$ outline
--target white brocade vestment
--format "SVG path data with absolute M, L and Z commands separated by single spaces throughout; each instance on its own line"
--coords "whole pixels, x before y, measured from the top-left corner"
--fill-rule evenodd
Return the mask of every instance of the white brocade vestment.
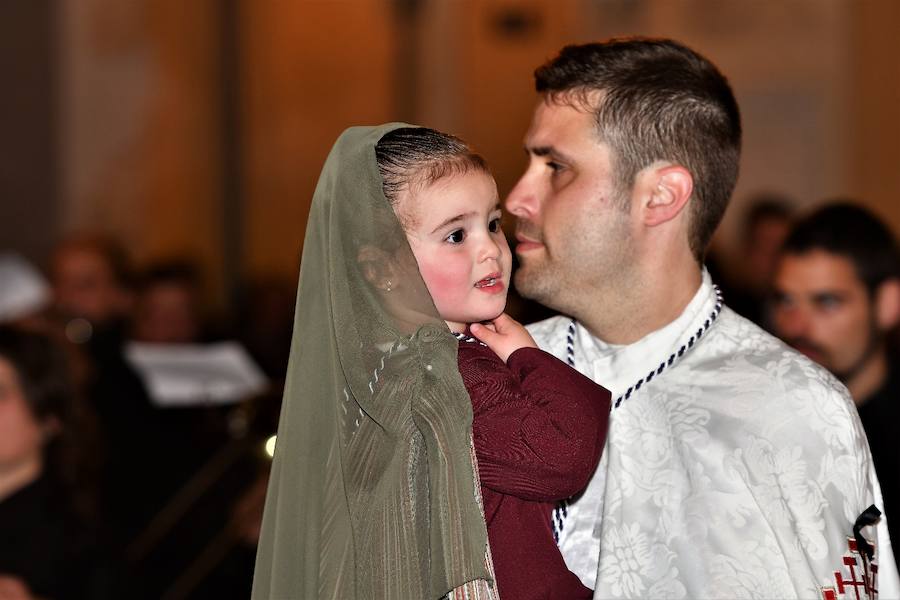
M 873 503 L 882 510 L 881 494 L 863 429 L 847 391 L 829 373 L 726 307 L 699 341 L 680 358 L 612 411 L 607 442 L 599 467 L 584 493 L 569 506 L 559 544 L 568 566 L 600 598 L 803 598 L 848 599 L 880 597 L 900 598 L 900 585 L 887 531 L 886 517 L 861 531 L 876 546 L 877 584 L 868 576 L 873 568 L 854 551 L 853 526 L 858 516 Z M 716 296 L 707 272 L 700 288 L 683 313 L 672 323 L 625 347 L 603 343 L 578 325 L 573 351 L 577 369 L 611 391 L 614 399 L 677 351 L 703 324 L 715 308 Z M 541 347 L 565 361 L 568 318 L 555 317 L 527 327 Z

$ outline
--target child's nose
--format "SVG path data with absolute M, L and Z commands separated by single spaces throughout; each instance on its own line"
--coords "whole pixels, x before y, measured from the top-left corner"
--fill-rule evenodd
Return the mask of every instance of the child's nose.
M 484 241 L 480 250 L 481 256 L 481 260 L 498 259 L 502 253 L 499 244 L 494 240 L 489 237 Z

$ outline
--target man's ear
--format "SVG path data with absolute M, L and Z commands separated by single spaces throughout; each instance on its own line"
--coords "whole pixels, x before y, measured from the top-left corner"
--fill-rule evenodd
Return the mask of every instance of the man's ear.
M 651 167 L 638 175 L 637 187 L 641 190 L 642 194 L 644 217 L 643 222 L 648 226 L 653 227 L 670 221 L 677 217 L 685 207 L 693 192 L 693 179 L 689 171 L 682 166 L 667 164 L 661 166 Z
M 877 289 L 875 295 L 875 313 L 876 321 L 880 329 L 886 331 L 891 329 L 897 325 L 900 320 L 900 279 L 896 278 L 892 278 L 881 283 Z
M 360 265 L 362 274 L 368 283 L 374 287 L 386 291 L 390 291 L 392 287 L 395 287 L 397 282 L 392 281 L 393 270 L 389 255 L 383 249 L 370 245 L 364 245 L 359 248 L 357 260 Z

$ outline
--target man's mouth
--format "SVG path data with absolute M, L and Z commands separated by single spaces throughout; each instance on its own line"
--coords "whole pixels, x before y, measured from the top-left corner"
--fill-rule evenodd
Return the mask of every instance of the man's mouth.
M 826 358 L 826 353 L 821 347 L 803 338 L 797 338 L 793 339 L 789 339 L 788 342 L 794 349 L 816 362 L 821 364 Z
M 521 231 L 517 231 L 515 237 L 517 241 L 515 249 L 517 253 L 541 247 L 543 244 L 538 235 L 529 235 L 525 232 Z

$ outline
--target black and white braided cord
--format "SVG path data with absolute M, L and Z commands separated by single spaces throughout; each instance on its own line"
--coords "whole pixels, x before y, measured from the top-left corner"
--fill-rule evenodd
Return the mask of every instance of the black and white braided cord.
M 720 314 L 723 304 L 723 298 L 719 286 L 713 286 L 716 297 L 716 302 L 713 310 L 704 322 L 690 338 L 657 367 L 650 370 L 648 374 L 641 378 L 613 402 L 610 408 L 611 411 L 619 407 L 623 401 L 628 399 L 646 383 L 659 376 L 669 367 L 697 344 L 702 336 L 707 332 Z M 557 543 L 564 526 L 571 498 L 559 501 L 554 509 L 551 520 L 554 538 Z M 576 320 L 572 319 L 568 327 L 566 342 L 566 358 L 570 367 L 575 368 L 575 361 L 574 340 L 577 324 Z

